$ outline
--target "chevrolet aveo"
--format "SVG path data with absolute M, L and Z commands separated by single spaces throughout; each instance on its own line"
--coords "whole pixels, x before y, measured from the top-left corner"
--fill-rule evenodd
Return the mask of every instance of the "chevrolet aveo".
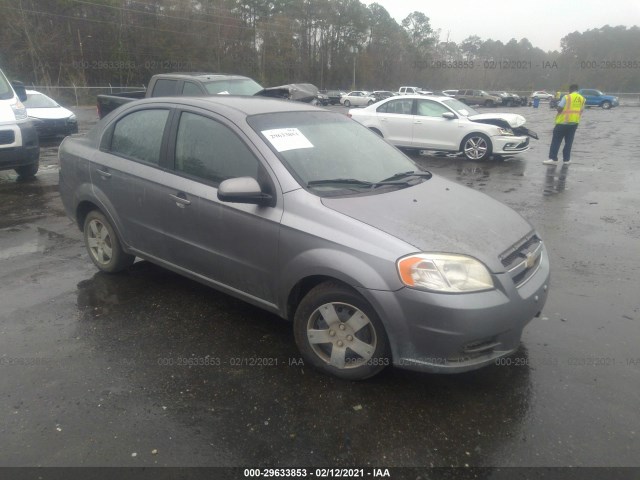
M 90 258 L 100 270 L 113 273 L 125 270 L 138 257 L 177 272 L 291 320 L 296 342 L 306 362 L 328 373 L 347 379 L 364 379 L 391 365 L 428 372 L 462 372 L 485 366 L 517 349 L 524 326 L 541 312 L 547 296 L 549 265 L 546 249 L 532 226 L 513 210 L 483 194 L 421 170 L 414 162 L 373 132 L 345 116 L 303 104 L 263 98 L 208 98 L 150 99 L 130 103 L 107 116 L 88 135 L 67 137 L 60 147 L 60 189 L 66 211 L 82 230 Z

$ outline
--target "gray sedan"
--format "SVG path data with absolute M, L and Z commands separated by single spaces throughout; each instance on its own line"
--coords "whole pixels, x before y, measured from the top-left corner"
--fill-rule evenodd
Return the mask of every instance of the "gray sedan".
M 263 308 L 292 322 L 295 340 L 307 364 L 344 379 L 366 379 L 389 365 L 431 372 L 461 372 L 488 365 L 517 349 L 524 326 L 541 312 L 547 296 L 549 264 L 544 245 L 530 224 L 514 211 L 483 194 L 419 169 L 409 158 L 368 129 L 340 114 L 299 103 L 262 98 L 218 97 L 199 98 L 147 99 L 129 103 L 106 117 L 86 136 L 66 137 L 60 148 L 60 188 L 65 210 L 83 232 L 90 260 L 101 270 L 112 274 L 127 269 L 138 256 Z

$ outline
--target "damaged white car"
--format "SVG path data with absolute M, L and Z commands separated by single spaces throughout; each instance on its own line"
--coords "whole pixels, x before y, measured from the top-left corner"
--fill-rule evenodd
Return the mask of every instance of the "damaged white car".
M 537 134 L 524 127 L 526 120 L 522 115 L 507 113 L 481 113 L 453 98 L 444 96 L 425 97 L 421 95 L 409 95 L 398 97 L 392 97 L 365 108 L 350 110 L 348 116 L 369 128 L 399 148 L 463 153 L 467 159 L 476 161 L 488 159 L 492 155 L 508 157 L 528 150 L 530 138 L 538 138 Z

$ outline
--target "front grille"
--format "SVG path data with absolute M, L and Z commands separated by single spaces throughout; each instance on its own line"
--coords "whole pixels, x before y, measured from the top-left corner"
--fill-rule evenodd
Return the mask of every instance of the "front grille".
M 11 144 L 15 142 L 15 132 L 11 130 L 2 130 L 4 131 L 0 131 L 0 145 L 7 145 Z
M 509 249 L 500 255 L 501 262 L 511 276 L 516 286 L 520 286 L 533 275 L 539 266 L 542 252 L 543 243 L 534 233 L 531 237 L 526 237 Z

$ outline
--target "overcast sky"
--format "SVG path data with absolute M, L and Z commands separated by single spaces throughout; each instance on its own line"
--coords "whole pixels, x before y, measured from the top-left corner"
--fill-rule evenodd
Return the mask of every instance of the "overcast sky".
M 499 40 L 506 44 L 512 37 L 516 39 L 527 38 L 534 46 L 546 50 L 560 50 L 560 39 L 573 31 L 583 31 L 608 25 L 612 26 L 623 25 L 629 27 L 640 24 L 640 0 L 534 0 L 530 1 L 498 0 L 481 1 L 477 0 L 377 0 L 399 24 L 408 14 L 419 10 L 429 17 L 432 28 L 440 31 L 440 40 L 445 41 L 448 33 L 450 41 L 459 43 L 470 35 L 477 35 L 484 40 L 488 39 Z M 371 0 L 360 0 L 367 5 L 375 2 Z

